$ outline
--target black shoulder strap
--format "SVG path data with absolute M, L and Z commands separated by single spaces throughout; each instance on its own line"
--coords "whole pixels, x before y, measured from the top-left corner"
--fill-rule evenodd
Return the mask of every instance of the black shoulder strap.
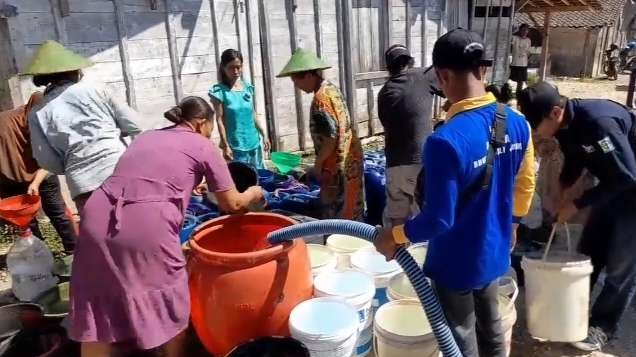
M 494 166 L 494 162 L 497 150 L 505 145 L 506 134 L 507 130 L 507 121 L 506 106 L 501 103 L 497 103 L 497 107 L 494 125 L 491 131 L 491 138 L 489 144 L 485 167 L 485 172 L 481 184 L 481 189 L 487 189 L 491 182 Z

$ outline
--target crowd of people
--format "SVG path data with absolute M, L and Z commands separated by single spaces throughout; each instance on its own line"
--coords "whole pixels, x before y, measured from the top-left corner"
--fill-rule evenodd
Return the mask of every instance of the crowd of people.
M 510 88 L 485 87 L 486 69 L 492 65 L 479 34 L 459 28 L 440 36 L 433 48 L 433 65 L 425 69 L 414 68 L 414 60 L 405 46 L 393 45 L 384 53 L 389 76 L 377 99 L 379 117 L 385 130 L 387 202 L 384 225 L 374 246 L 390 261 L 400 245 L 428 241 L 429 247 L 424 272 L 433 282 L 448 322 L 464 357 L 507 355 L 498 304 L 498 280 L 508 272 L 519 221 L 529 213 L 535 195 L 537 162 L 532 134 L 546 141 L 556 137 L 565 156 L 558 195 L 562 198 L 587 168 L 601 183 L 572 200 L 562 200 L 554 210 L 557 221 L 566 223 L 580 208 L 594 207 L 583 234 L 580 251 L 591 256 L 594 266 L 593 285 L 604 268 L 607 273 L 603 290 L 593 306 L 588 339 L 574 345 L 582 350 L 598 350 L 615 336 L 620 319 L 636 292 L 636 257 L 630 253 L 636 241 L 636 125 L 631 110 L 608 100 L 581 100 L 562 97 L 555 86 L 545 82 L 523 89 L 527 76 L 528 27 L 523 25 L 512 44 L 511 80 L 518 82 L 516 96 L 520 113 L 509 104 L 513 94 Z M 123 344 L 169 356 L 180 356 L 190 311 L 186 263 L 177 237 L 192 191 L 204 181 L 224 212 L 239 213 L 264 200 L 262 190 L 256 185 L 239 194 L 225 162 L 236 160 L 264 169 L 264 152 L 271 150 L 269 139 L 254 110 L 255 87 L 242 77 L 243 55 L 230 48 L 221 55 L 218 82 L 209 89 L 209 100 L 189 96 L 163 114 L 172 126 L 142 133 L 139 114 L 111 94 L 104 85 L 84 80 L 81 71 L 92 63 L 51 40 L 40 46 L 26 72 L 43 92 L 34 94 L 26 105 L 0 114 L 0 197 L 29 193 L 42 196 L 44 210 L 63 240 L 65 250 L 74 253 L 69 336 L 82 344 L 82 356 L 112 356 Z M 313 96 L 308 122 L 317 160 L 308 173 L 319 182 L 323 218 L 364 219 L 363 148 L 353 129 L 348 107 L 339 89 L 325 78 L 323 71 L 332 67 L 312 53 L 299 48 L 277 77 L 290 77 L 295 87 Z M 64 175 L 81 219 L 78 235 L 67 212 L 57 175 Z M 433 126 L 432 106 L 435 95 L 446 99 L 446 118 L 440 126 Z M 220 133 L 218 146 L 210 140 L 215 122 Z

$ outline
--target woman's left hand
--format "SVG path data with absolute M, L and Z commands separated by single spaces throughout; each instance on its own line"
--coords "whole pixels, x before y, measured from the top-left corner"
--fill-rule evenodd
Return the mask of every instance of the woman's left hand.
M 263 148 L 265 152 L 270 152 L 271 148 L 271 142 L 267 139 L 263 139 Z

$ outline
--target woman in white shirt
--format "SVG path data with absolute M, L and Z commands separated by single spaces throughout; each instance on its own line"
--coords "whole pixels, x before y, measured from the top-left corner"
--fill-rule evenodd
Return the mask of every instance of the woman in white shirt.
M 522 24 L 519 28 L 518 33 L 513 36 L 511 45 L 512 55 L 512 61 L 510 67 L 510 80 L 515 81 L 517 84 L 516 93 L 520 93 L 523 88 L 525 82 L 527 82 L 528 77 L 528 73 L 527 69 L 528 65 L 528 56 L 531 45 L 531 41 L 528 36 L 529 28 L 528 24 Z

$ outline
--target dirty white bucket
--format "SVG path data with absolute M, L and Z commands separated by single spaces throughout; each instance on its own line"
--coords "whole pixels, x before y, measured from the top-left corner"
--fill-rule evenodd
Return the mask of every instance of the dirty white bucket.
M 405 273 L 401 272 L 390 279 L 386 290 L 387 296 L 388 301 L 402 300 L 409 299 L 418 299 L 417 295 L 413 287 Z
M 587 337 L 590 290 L 590 275 L 593 269 L 590 259 L 583 255 L 578 254 L 554 253 L 545 259 L 524 257 L 521 263 L 525 278 L 527 324 L 530 334 L 536 338 L 556 342 L 573 342 L 580 341 Z
M 439 353 L 437 343 L 424 311 L 420 302 L 411 300 L 400 300 L 390 302 L 379 308 L 375 315 L 374 330 L 374 346 L 377 357 L 437 357 Z
M 307 244 L 308 252 L 310 260 L 312 270 L 312 274 L 314 278 L 322 273 L 334 271 L 337 263 L 335 254 L 328 248 L 324 245 L 312 244 Z
M 342 270 L 351 269 L 351 255 L 362 248 L 374 247 L 372 243 L 363 239 L 346 235 L 334 234 L 327 238 L 326 244 L 329 249 L 336 254 L 337 262 L 337 269 Z
M 356 345 L 356 350 L 353 356 L 363 357 L 370 353 L 372 346 L 372 315 L 371 310 L 372 304 L 372 300 L 375 294 L 375 289 L 374 282 L 372 277 L 364 273 L 352 270 L 347 271 L 323 273 L 316 277 L 314 284 L 314 295 L 317 297 L 335 297 L 344 299 L 349 303 L 354 306 L 357 310 L 360 323 L 359 327 L 360 335 Z
M 315 298 L 303 302 L 294 308 L 290 314 L 289 323 L 291 336 L 304 344 L 308 349 L 312 357 L 348 357 L 352 356 L 358 335 L 359 317 L 354 307 L 342 299 L 330 298 Z
M 498 307 L 500 314 L 505 337 L 505 346 L 506 356 L 510 356 L 511 350 L 513 328 L 517 319 L 517 311 L 515 305 L 519 290 L 515 280 L 511 277 L 505 277 L 500 279 L 499 286 L 499 292 Z
M 420 268 L 422 268 L 425 261 L 428 249 L 428 245 L 427 241 L 422 243 L 417 243 L 412 245 L 407 248 L 407 251 L 412 255 L 414 259 L 417 263 Z
M 389 281 L 394 276 L 403 271 L 395 260 L 387 262 L 384 256 L 377 252 L 374 247 L 368 248 L 362 249 L 353 254 L 351 258 L 351 264 L 354 269 L 371 275 L 374 279 L 376 289 L 376 293 L 373 300 L 373 306 L 377 311 L 377 308 L 388 302 L 386 292 Z

